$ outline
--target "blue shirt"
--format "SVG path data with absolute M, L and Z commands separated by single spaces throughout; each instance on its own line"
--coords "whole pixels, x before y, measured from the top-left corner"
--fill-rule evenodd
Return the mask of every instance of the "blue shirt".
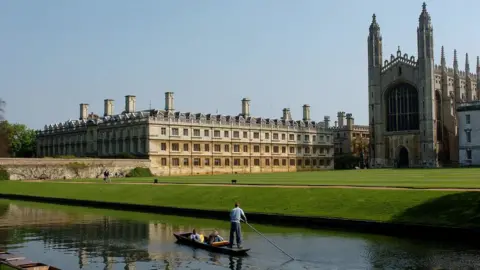
M 243 215 L 245 221 L 246 219 L 245 214 L 243 210 L 239 207 L 236 207 L 232 209 L 230 215 L 230 220 L 231 222 L 235 222 L 240 223 L 240 220 Z

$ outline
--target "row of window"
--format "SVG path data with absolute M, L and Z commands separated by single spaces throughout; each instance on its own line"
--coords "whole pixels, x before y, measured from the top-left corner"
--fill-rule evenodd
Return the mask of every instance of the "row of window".
M 369 138 L 369 134 L 363 133 L 352 133 L 352 138 Z M 349 137 L 346 135 L 349 133 L 343 132 L 343 137 L 345 138 Z M 336 138 L 340 138 L 342 134 L 338 133 L 336 134 Z
M 130 128 L 117 130 L 114 128 L 103 130 L 98 131 L 98 138 L 108 138 L 117 137 L 121 138 L 126 137 L 130 137 L 146 135 L 147 133 L 147 128 L 146 126 L 138 127 L 140 126 L 135 126 Z M 91 130 L 89 135 L 93 136 L 94 135 L 93 130 Z
M 62 146 L 58 145 L 50 146 L 39 146 L 39 153 L 41 156 L 50 155 L 66 155 L 75 154 L 79 155 L 86 152 L 90 152 L 90 153 L 95 151 L 95 146 L 97 146 L 96 150 L 97 150 L 99 154 L 113 154 L 127 152 L 137 153 L 139 152 L 144 153 L 146 150 L 146 140 L 133 140 L 132 142 L 128 141 L 124 143 L 111 143 L 99 144 L 91 142 L 87 144 L 88 143 L 76 144 L 71 144 Z
M 238 138 L 249 139 L 249 131 L 231 131 L 232 138 Z M 276 140 L 286 140 L 287 134 L 283 133 L 272 133 L 271 139 Z M 180 128 L 171 128 L 171 136 L 180 136 Z M 213 130 L 213 138 L 222 138 L 222 134 L 220 130 Z M 192 136 L 197 137 L 202 137 L 200 129 L 193 129 L 193 133 Z M 223 138 L 230 138 L 230 130 L 223 130 Z M 210 130 L 206 128 L 203 132 L 203 137 L 210 137 Z M 253 139 L 260 139 L 260 132 L 253 132 Z M 295 141 L 295 134 L 288 134 L 288 141 Z M 186 128 L 183 131 L 183 136 L 189 136 L 190 130 Z M 161 129 L 161 135 L 167 135 L 167 128 L 163 127 Z M 268 132 L 263 133 L 265 139 L 270 139 L 270 133 Z M 307 134 L 303 137 L 305 141 L 310 141 L 310 135 Z M 319 141 L 324 141 L 325 137 L 322 135 L 319 136 Z M 313 135 L 311 140 L 316 141 L 317 140 L 317 136 Z M 302 140 L 302 136 L 298 134 L 297 139 L 298 141 Z M 330 136 L 326 136 L 326 141 L 330 141 Z
M 147 134 L 147 129 L 145 126 L 141 128 L 137 126 L 138 127 L 134 127 L 127 129 L 110 129 L 97 131 L 97 139 L 104 139 L 121 138 L 130 139 L 134 137 L 142 136 Z M 75 143 L 78 141 L 83 141 L 86 139 L 91 140 L 95 140 L 95 130 L 89 130 L 88 134 L 83 134 L 59 136 L 49 136 L 39 142 L 48 143 Z
M 313 147 L 313 149 L 310 147 L 297 147 L 297 150 L 295 152 L 295 147 L 289 147 L 289 153 L 292 154 L 298 153 L 313 154 L 319 153 L 324 154 L 328 153 L 328 148 L 320 147 Z M 238 144 L 234 144 L 232 148 L 233 152 L 238 153 L 242 151 L 248 153 L 249 151 L 249 145 L 243 145 L 243 147 Z M 272 146 L 272 153 L 287 153 L 287 146 Z M 171 152 L 180 152 L 180 143 L 171 143 Z M 202 144 L 193 144 L 192 151 L 195 152 L 202 152 Z M 213 144 L 213 152 L 222 152 L 222 145 L 218 144 Z M 184 143 L 182 149 L 185 153 L 190 151 L 190 144 Z M 260 153 L 260 145 L 253 145 L 252 153 Z M 160 143 L 160 151 L 167 151 L 167 143 Z M 210 144 L 203 144 L 203 151 L 210 152 Z M 227 144 L 223 146 L 223 152 L 230 152 L 230 146 L 231 145 Z M 263 146 L 265 153 L 270 153 L 270 146 Z
M 213 166 L 217 167 L 228 166 L 249 166 L 251 160 L 236 158 L 232 159 L 232 165 L 229 158 L 222 159 L 222 158 L 213 158 L 213 164 L 210 163 L 212 159 L 208 158 L 192 158 L 192 165 L 196 167 L 207 166 Z M 289 166 L 330 166 L 332 160 L 316 159 L 288 159 Z M 272 161 L 269 159 L 265 159 L 263 165 L 261 165 L 260 159 L 253 159 L 252 166 L 283 166 L 287 166 L 287 159 L 273 159 Z M 170 166 L 174 167 L 185 166 L 190 166 L 190 158 L 184 158 L 182 159 L 178 158 L 172 158 Z M 159 161 L 161 166 L 168 166 L 167 158 L 163 158 Z

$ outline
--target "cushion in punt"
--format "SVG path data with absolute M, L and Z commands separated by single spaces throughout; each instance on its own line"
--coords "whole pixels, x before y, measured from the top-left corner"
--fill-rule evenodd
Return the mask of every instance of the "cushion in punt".
M 219 242 L 214 242 L 213 241 L 212 246 L 219 247 L 229 245 L 229 241 L 221 241 Z

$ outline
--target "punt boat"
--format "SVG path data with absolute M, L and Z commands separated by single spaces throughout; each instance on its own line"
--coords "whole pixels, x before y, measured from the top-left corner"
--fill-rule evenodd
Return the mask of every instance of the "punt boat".
M 229 243 L 228 241 L 218 242 L 211 245 L 205 243 L 192 240 L 190 238 L 191 233 L 174 233 L 175 238 L 176 238 L 178 243 L 185 244 L 197 248 L 199 248 L 214 252 L 237 256 L 245 256 L 250 249 L 250 248 L 228 248 Z
M 13 254 L 6 252 L 0 251 L 0 270 L 61 270 L 61 269 L 41 263 L 37 262 L 30 261 L 25 259 L 25 257 L 17 256 Z

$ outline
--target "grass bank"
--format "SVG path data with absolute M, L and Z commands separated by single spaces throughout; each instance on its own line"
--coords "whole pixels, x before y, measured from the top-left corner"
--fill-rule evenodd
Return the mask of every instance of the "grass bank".
M 476 206 L 480 205 L 480 192 L 460 192 L 407 190 L 369 190 L 347 189 L 306 189 L 231 187 L 160 186 L 146 185 L 114 185 L 51 183 L 27 183 L 7 181 L 0 183 L 0 193 L 84 200 L 173 207 L 226 211 L 230 210 L 235 200 L 240 201 L 246 213 L 257 213 L 282 214 L 311 217 L 317 217 L 338 218 L 431 225 L 438 226 L 473 227 L 480 227 L 480 209 Z M 228 212 L 224 218 L 228 218 Z
M 176 176 L 168 177 L 122 178 L 113 178 L 112 182 L 141 182 L 152 183 L 153 179 L 157 178 L 160 182 L 183 183 L 205 183 L 230 184 L 232 179 L 236 179 L 239 184 L 260 184 L 303 185 L 345 185 L 368 186 L 406 187 L 421 188 L 480 188 L 480 182 L 478 178 L 480 174 L 480 168 L 455 168 L 453 169 L 386 169 L 331 171 L 307 172 L 281 173 L 221 175 Z M 101 182 L 103 179 L 75 179 L 70 181 L 93 182 Z

